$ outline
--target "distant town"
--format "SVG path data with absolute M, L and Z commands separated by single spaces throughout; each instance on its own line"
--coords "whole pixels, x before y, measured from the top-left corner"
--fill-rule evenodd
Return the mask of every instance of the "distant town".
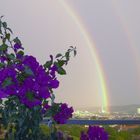
M 99 108 L 100 107 L 96 108 L 93 108 L 93 111 L 91 108 L 87 108 L 87 110 L 82 109 L 80 110 L 76 110 L 73 114 L 73 118 L 78 119 L 92 119 L 90 120 L 95 119 L 122 119 L 120 120 L 125 119 L 140 119 L 140 105 L 127 105 L 123 106 L 114 106 L 110 107 L 110 111 L 106 111 L 103 107 Z
M 73 119 L 77 119 L 92 120 L 135 120 L 140 119 L 140 105 L 128 105 L 124 106 L 117 106 L 111 107 L 110 112 L 106 111 L 102 108 L 98 108 L 98 111 L 97 108 L 93 110 L 97 110 L 95 111 L 88 111 L 92 109 L 91 108 L 88 110 L 76 110 L 73 114 Z M 119 131 L 126 130 L 126 131 L 129 130 L 136 128 L 137 128 L 140 126 L 135 124 L 133 125 L 110 125 L 110 127 L 114 127 L 115 128 Z

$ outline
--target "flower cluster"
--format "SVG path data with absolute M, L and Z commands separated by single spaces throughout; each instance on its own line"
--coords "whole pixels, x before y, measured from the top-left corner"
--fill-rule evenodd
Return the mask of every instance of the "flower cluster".
M 72 117 L 73 109 L 72 107 L 68 108 L 68 106 L 65 102 L 64 104 L 61 104 L 59 112 L 53 116 L 54 120 L 59 124 L 65 124 L 67 120 L 67 119 Z
M 48 73 L 46 72 L 42 65 L 41 64 L 40 66 L 35 57 L 26 55 L 20 59 L 20 62 L 11 65 L 7 65 L 6 67 L 0 69 L 0 76 L 1 74 L 0 81 L 0 97 L 2 98 L 7 97 L 11 95 L 15 95 L 18 96 L 21 102 L 30 108 L 31 108 L 37 105 L 41 105 L 43 99 L 46 99 L 50 97 L 50 90 L 59 86 L 59 82 L 54 75 L 53 77 Z M 53 69 L 50 71 L 54 73 Z
M 81 135 L 80 140 L 108 140 L 108 135 L 106 131 L 105 132 L 104 128 L 97 126 L 89 126 L 87 133 L 83 132 L 81 132 Z

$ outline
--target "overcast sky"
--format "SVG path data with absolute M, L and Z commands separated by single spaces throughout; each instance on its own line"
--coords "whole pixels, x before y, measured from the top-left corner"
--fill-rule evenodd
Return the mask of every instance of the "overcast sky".
M 72 58 L 69 64 L 66 68 L 67 72 L 66 76 L 59 77 L 61 82 L 59 89 L 55 91 L 58 101 L 67 102 L 76 108 L 90 106 L 96 106 L 101 105 L 102 98 L 97 89 L 99 83 L 98 83 L 95 63 L 92 57 L 85 41 L 79 29 L 64 7 L 57 0 L 0 0 L 0 15 L 4 15 L 7 22 L 14 32 L 21 40 L 26 52 L 35 56 L 38 58 L 39 62 L 43 64 L 49 57 L 49 53 L 54 55 L 59 52 L 65 52 L 70 45 L 77 46 L 78 55 L 74 58 Z M 69 7 L 73 9 L 80 18 L 82 23 L 88 32 L 93 42 L 95 43 L 106 78 L 106 82 L 108 90 L 108 96 L 110 99 L 109 105 L 136 104 L 140 103 L 140 15 L 139 0 L 73 0 L 63 0 L 66 1 Z

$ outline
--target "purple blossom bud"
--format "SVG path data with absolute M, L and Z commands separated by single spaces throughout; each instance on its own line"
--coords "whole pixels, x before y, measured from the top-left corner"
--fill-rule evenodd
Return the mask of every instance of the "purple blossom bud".
M 5 56 L 1 56 L 0 59 L 1 62 L 4 63 L 4 61 L 7 61 L 7 58 Z
M 14 46 L 14 50 L 16 53 L 18 49 L 20 49 L 24 50 L 25 49 L 21 46 L 22 45 L 17 43 L 15 44 L 14 44 L 13 48 Z

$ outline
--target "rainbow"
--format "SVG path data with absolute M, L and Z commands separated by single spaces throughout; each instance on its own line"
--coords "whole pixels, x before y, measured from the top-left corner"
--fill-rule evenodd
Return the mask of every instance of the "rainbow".
M 137 78 L 139 79 L 137 79 L 140 83 L 140 66 L 139 62 L 140 58 L 140 54 L 137 52 L 139 52 L 137 48 L 136 49 L 136 44 L 133 38 L 134 38 L 132 35 L 132 34 L 129 29 L 128 25 L 121 13 L 119 11 L 117 7 L 117 2 L 114 0 L 112 0 L 112 5 L 115 10 L 114 9 L 115 14 L 118 18 L 121 24 L 122 28 L 124 31 L 126 37 L 129 43 L 128 50 L 129 48 L 130 53 L 131 53 L 134 60 L 134 63 L 136 67 L 136 72 L 138 76 Z
M 102 98 L 102 111 L 106 111 L 109 112 L 109 104 L 108 106 L 109 101 L 108 94 L 108 90 L 106 84 L 105 76 L 103 70 L 100 60 L 99 56 L 96 49 L 95 45 L 92 41 L 89 34 L 86 30 L 86 29 L 82 23 L 82 20 L 80 18 L 72 8 L 63 0 L 58 0 L 59 2 L 64 8 L 69 15 L 73 20 L 79 29 L 87 45 L 87 47 L 88 47 L 92 57 L 94 61 L 96 66 L 96 70 L 98 74 L 99 84 L 98 83 L 99 87 L 98 85 L 98 91 Z

